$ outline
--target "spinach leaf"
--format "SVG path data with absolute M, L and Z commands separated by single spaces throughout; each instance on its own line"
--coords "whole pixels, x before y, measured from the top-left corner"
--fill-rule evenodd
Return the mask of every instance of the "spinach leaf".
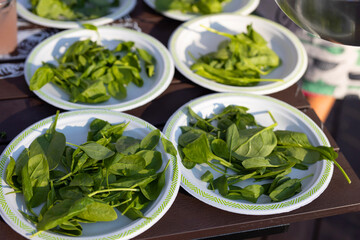
M 94 186 L 94 181 L 91 175 L 87 173 L 80 173 L 76 175 L 75 175 L 73 179 L 71 181 L 69 185 L 70 186 L 88 187 L 90 187 Z
M 301 191 L 301 181 L 308 177 L 310 176 L 308 176 L 302 179 L 295 179 L 283 178 L 277 181 L 276 187 L 271 191 L 269 195 L 272 200 L 273 201 L 277 202 L 278 201 L 282 201 L 289 198 L 293 196 Z
M 215 127 L 210 123 L 196 114 L 189 106 L 188 111 L 191 117 L 191 120 L 190 120 L 193 124 L 195 126 L 205 131 L 209 132 L 215 129 Z
M 31 208 L 35 207 L 46 201 L 47 195 L 49 191 L 49 168 L 48 163 L 44 155 L 39 154 L 30 158 L 26 165 L 22 168 L 23 187 L 23 191 L 27 205 Z
M 246 200 L 251 202 L 256 203 L 258 199 L 264 192 L 265 191 L 263 186 L 255 184 L 247 186 L 245 188 L 241 188 L 236 186 L 230 186 L 230 188 L 226 197 L 227 198 L 235 200 Z
M 108 158 L 114 155 L 114 152 L 106 147 L 103 146 L 95 142 L 88 142 L 79 146 L 72 144 L 70 145 L 76 146 L 80 149 L 85 152 L 86 155 L 95 160 L 101 160 L 107 158 Z
M 61 188 L 58 191 L 59 196 L 64 200 L 67 199 L 76 200 L 81 198 L 85 196 L 84 192 L 83 192 L 79 186 L 65 186 Z
M 43 216 L 43 215 L 47 210 L 53 206 L 57 198 L 55 189 L 52 180 L 50 183 L 50 190 L 49 190 L 47 198 L 45 203 L 41 209 L 40 213 L 38 217 L 38 221 L 37 222 L 42 220 Z
M 133 196 L 131 201 L 117 207 L 118 210 L 122 212 L 122 214 L 133 220 L 135 220 L 139 218 L 145 218 L 145 217 L 141 211 L 143 209 L 147 206 L 149 202 L 145 197 L 137 196 Z
M 94 200 L 88 197 L 84 197 L 79 199 L 75 201 L 68 199 L 62 201 L 56 204 L 52 207 L 44 214 L 43 218 L 37 225 L 38 231 L 44 231 L 55 227 L 61 224 L 78 215 L 82 212 L 87 210 L 94 202 Z
M 201 180 L 205 182 L 212 182 L 214 178 L 212 173 L 208 170 L 201 176 Z
M 145 150 L 152 150 L 156 147 L 159 142 L 161 133 L 160 134 L 160 130 L 156 129 L 151 132 L 145 137 L 141 140 L 140 145 L 140 149 Z
M 231 159 L 231 153 L 230 149 L 231 149 L 227 144 L 227 142 L 221 139 L 216 139 L 211 142 L 211 148 L 213 152 L 215 155 L 227 160 Z
M 111 187 L 124 188 L 132 188 L 140 186 L 145 186 L 149 183 L 155 180 L 158 176 L 157 174 L 150 174 L 152 175 L 146 174 L 136 174 L 138 175 L 126 176 L 117 178 L 116 182 L 111 183 Z
M 144 169 L 146 165 L 146 162 L 144 158 L 139 155 L 126 155 L 128 156 L 123 156 L 120 160 L 113 164 L 111 166 L 109 169 L 110 173 L 117 175 L 126 176 L 130 176 L 135 174 Z
M 280 139 L 280 143 L 279 144 L 281 148 L 297 147 L 301 147 L 311 152 L 319 152 L 317 153 L 321 156 L 317 159 L 320 160 L 324 159 L 332 161 L 338 168 L 342 173 L 348 182 L 348 183 L 352 183 L 350 179 L 346 173 L 336 160 L 338 156 L 338 155 L 334 150 L 333 148 L 324 146 L 320 146 L 316 147 L 311 145 L 308 140 L 306 136 L 306 135 L 300 133 L 294 132 L 282 131 L 284 132 L 278 132 L 274 134 L 276 134 L 278 139 Z M 309 158 L 306 158 L 305 162 L 314 162 L 316 161 L 316 157 L 317 155 L 315 153 L 314 157 Z M 296 135 L 296 138 L 292 137 Z
M 14 183 L 13 177 L 15 176 L 15 165 L 16 165 L 15 161 L 13 157 L 10 157 L 10 160 L 7 167 L 5 171 L 5 179 L 7 184 L 12 188 L 16 190 L 19 190 L 17 186 Z
M 145 64 L 146 72 L 149 77 L 152 77 L 154 75 L 155 71 L 155 65 L 156 61 L 154 57 L 146 51 L 147 50 L 137 48 L 136 50 L 139 57 L 144 60 Z
M 82 227 L 77 220 L 70 220 L 64 222 L 59 225 L 59 228 L 51 229 L 52 232 L 58 233 L 71 236 L 80 236 L 82 233 Z
M 192 127 L 186 128 L 182 127 L 183 133 L 179 136 L 178 140 L 178 144 L 183 147 L 185 147 L 185 146 L 193 141 L 203 134 L 205 134 L 208 139 L 208 141 L 211 143 L 214 139 L 215 141 L 216 137 L 201 129 L 194 128 Z
M 117 152 L 127 155 L 134 154 L 140 149 L 140 144 L 141 140 L 132 137 L 126 136 L 121 136 L 117 141 L 115 145 Z
M 211 152 L 208 140 L 204 134 L 201 135 L 195 140 L 188 144 L 182 150 L 187 159 L 188 159 L 193 162 L 201 164 L 202 163 L 206 163 L 217 157 Z
M 20 155 L 17 159 L 15 165 L 15 174 L 17 177 L 18 184 L 19 183 L 21 183 L 21 173 L 22 169 L 27 163 L 29 159 L 29 150 L 28 148 L 24 148 L 24 149 L 20 154 Z
M 267 159 L 263 157 L 252 157 L 254 158 L 249 158 L 242 161 L 242 166 L 246 169 L 262 168 L 265 167 L 277 167 L 280 165 L 275 165 L 271 164 L 271 162 Z
M 162 143 L 164 148 L 165 152 L 175 157 L 175 159 L 177 155 L 177 151 L 175 147 L 171 141 L 167 140 L 167 139 L 162 137 L 161 140 Z
M 234 150 L 236 154 L 246 157 L 264 157 L 270 154 L 277 145 L 277 140 L 273 130 L 277 123 L 265 128 L 264 127 L 252 128 L 239 131 L 240 138 Z
M 54 76 L 54 73 L 51 66 L 49 65 L 44 65 L 37 69 L 34 74 L 30 81 L 30 90 L 33 91 L 41 89 L 44 85 L 50 82 Z
M 143 184 L 140 185 L 140 189 L 142 193 L 147 199 L 151 201 L 156 199 L 160 194 L 165 184 L 165 178 L 166 170 L 168 167 L 170 162 L 169 161 L 163 171 L 157 174 L 157 178 L 153 181 L 145 185 Z
M 145 166 L 146 164 L 145 170 L 152 171 L 156 172 L 157 171 L 161 168 L 162 164 L 162 156 L 160 152 L 158 151 L 147 150 L 143 150 L 138 152 L 137 151 L 136 155 L 141 156 L 145 161 Z M 140 171 L 138 172 L 140 173 L 144 173 L 144 170 Z
M 95 221 L 112 221 L 117 219 L 117 215 L 116 211 L 112 207 L 107 204 L 99 202 L 96 201 L 89 205 L 85 210 L 80 212 L 77 216 L 78 217 L 85 220 L 97 222 Z
M 231 1 L 229 0 L 156 0 L 155 2 L 155 6 L 157 10 L 162 11 L 177 10 L 185 13 L 208 14 L 219 13 L 223 11 L 223 6 L 225 3 Z
M 229 191 L 227 179 L 225 175 L 223 175 L 217 178 L 212 182 L 212 187 L 213 185 L 214 189 L 217 189 L 222 196 L 227 196 Z
M 110 8 L 119 3 L 117 0 L 105 1 L 72 1 L 50 0 L 30 0 L 31 6 L 31 11 L 38 16 L 54 20 L 66 21 L 81 20 L 88 20 L 98 18 L 106 15 L 110 13 Z
M 33 157 L 39 154 L 43 154 L 46 158 L 48 162 L 49 169 L 51 170 L 57 167 L 61 160 L 65 147 L 65 142 L 66 142 L 64 134 L 56 131 L 55 129 L 59 115 L 59 111 L 57 111 L 55 118 L 50 127 L 45 134 L 38 137 L 30 144 L 29 149 L 29 158 Z

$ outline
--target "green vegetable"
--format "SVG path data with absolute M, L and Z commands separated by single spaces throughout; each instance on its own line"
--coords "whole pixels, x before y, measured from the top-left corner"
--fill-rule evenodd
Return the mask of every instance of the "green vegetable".
M 37 229 L 40 231 L 45 231 L 54 228 L 59 225 L 66 221 L 67 221 L 85 211 L 88 207 L 94 203 L 93 199 L 86 197 L 79 199 L 75 201 L 68 199 L 64 200 L 47 210 L 43 217 L 41 221 L 37 223 Z
M 178 10 L 185 13 L 206 14 L 208 14 L 219 13 L 223 11 L 223 5 L 226 3 L 232 1 L 230 0 L 156 0 L 155 2 L 155 6 L 157 10 L 162 11 L 174 10 Z
M 201 180 L 207 182 L 211 182 L 213 179 L 214 178 L 212 173 L 210 171 L 206 171 L 201 177 Z
M 89 223 L 101 221 L 112 221 L 117 219 L 117 210 L 131 219 L 146 218 L 142 213 L 143 209 L 158 198 L 165 184 L 165 174 L 170 162 L 161 170 L 163 163 L 162 152 L 155 150 L 159 147 L 171 155 L 176 156 L 177 152 L 171 142 L 163 138 L 159 130 L 152 131 L 142 139 L 133 138 L 122 134 L 129 123 L 110 124 L 106 121 L 99 119 L 92 120 L 86 142 L 80 145 L 69 143 L 65 146 L 66 139 L 63 134 L 55 130 L 59 115 L 58 111 L 49 129 L 31 143 L 29 148 L 24 149 L 16 161 L 12 156 L 6 170 L 5 179 L 8 185 L 13 188 L 15 193 L 22 193 L 29 213 L 21 212 L 24 217 L 36 225 L 38 231 L 34 235 L 38 234 L 42 231 L 50 231 L 71 236 L 80 236 L 82 232 L 82 223 Z M 42 205 L 40 213 L 36 214 L 33 208 Z
M 191 68 L 196 74 L 222 84 L 238 86 L 253 86 L 262 81 L 283 81 L 280 79 L 269 79 L 261 78 L 261 75 L 266 75 L 281 65 L 281 60 L 277 54 L 267 46 L 266 40 L 262 38 L 262 36 L 253 29 L 252 25 L 247 25 L 247 32 L 234 35 L 218 31 L 208 27 L 202 26 L 209 31 L 225 37 L 229 39 L 220 43 L 216 52 L 211 52 L 196 59 L 191 55 L 195 62 L 191 67 Z
M 55 169 L 60 162 L 63 152 L 65 148 L 65 135 L 55 130 L 59 112 L 58 111 L 54 121 L 44 135 L 38 137 L 30 144 L 29 149 L 29 158 L 41 154 L 45 156 L 47 160 L 50 170 Z
M 316 147 L 311 145 L 305 133 L 273 129 L 278 125 L 271 113 L 269 114 L 274 123 L 266 127 L 258 125 L 252 115 L 247 113 L 248 109 L 244 107 L 229 105 L 218 114 L 214 114 L 209 118 L 203 118 L 196 114 L 192 109 L 188 107 L 189 126 L 181 127 L 182 133 L 178 139 L 178 148 L 184 167 L 190 169 L 198 164 L 207 165 L 221 175 L 215 179 L 212 171 L 207 171 L 201 176 L 201 180 L 207 182 L 209 189 L 218 191 L 224 197 L 235 200 L 246 200 L 255 203 L 260 196 L 264 194 L 269 196 L 272 201 L 283 201 L 301 191 L 302 179 L 292 179 L 287 176 L 293 168 L 306 170 L 308 166 L 324 159 L 334 162 L 340 169 L 349 182 L 348 176 L 336 162 L 337 154 L 331 147 L 320 146 Z M 242 189 L 234 184 L 251 179 L 258 181 L 266 180 L 271 182 L 263 185 L 251 184 Z
M 30 208 L 36 207 L 46 200 L 48 195 L 49 189 L 49 179 L 50 181 L 49 173 L 49 169 L 48 162 L 44 154 L 39 154 L 29 158 L 28 162 L 26 164 L 22 169 L 22 179 L 24 195 L 26 204 Z
M 56 20 L 66 21 L 83 20 L 88 20 L 98 18 L 106 15 L 110 13 L 110 8 L 119 5 L 119 0 L 106 1 L 92 0 L 91 1 L 79 0 L 66 1 L 60 0 L 31 0 L 30 2 L 32 7 L 31 10 L 33 13 L 41 17 Z
M 272 200 L 275 201 L 282 201 L 287 199 L 293 196 L 297 193 L 301 191 L 301 181 L 308 177 L 312 176 L 310 175 L 302 179 L 288 179 L 281 181 L 280 179 L 275 186 L 275 188 L 271 191 L 269 195 Z
M 99 31 L 98 30 L 97 26 L 87 23 L 83 23 L 82 26 L 83 28 L 95 31 Z M 86 59 L 82 59 L 85 61 L 86 61 Z
M 241 188 L 236 186 L 230 186 L 228 193 L 226 196 L 227 198 L 235 200 L 246 200 L 255 203 L 257 202 L 257 200 L 264 192 L 265 191 L 263 186 L 255 184 L 247 186 L 245 188 Z
M 155 67 L 156 61 L 154 57 L 145 50 L 134 47 L 134 42 L 120 42 L 115 49 L 111 50 L 89 39 L 76 41 L 68 47 L 66 51 L 57 61 L 57 66 L 47 63 L 45 63 L 35 71 L 34 75 L 30 78 L 30 90 L 34 91 L 40 89 L 48 83 L 52 83 L 56 85 L 68 94 L 71 102 L 98 103 L 107 101 L 112 97 L 119 100 L 123 99 L 127 97 L 127 86 L 132 83 L 139 87 L 143 87 L 142 71 L 142 62 L 145 66 L 145 73 L 148 77 L 152 77 L 155 73 Z M 89 24 L 83 24 L 85 28 L 97 31 L 96 27 Z

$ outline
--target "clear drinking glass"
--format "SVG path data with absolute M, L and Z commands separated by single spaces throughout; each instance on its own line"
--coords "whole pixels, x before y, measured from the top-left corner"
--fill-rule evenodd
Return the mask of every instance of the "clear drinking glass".
M 12 52 L 16 49 L 17 43 L 17 23 L 16 4 L 16 0 L 0 0 L 0 54 L 8 54 Z
M 360 0 L 274 0 L 282 10 L 291 19 L 300 27 L 316 36 L 329 41 L 346 45 L 360 46 Z

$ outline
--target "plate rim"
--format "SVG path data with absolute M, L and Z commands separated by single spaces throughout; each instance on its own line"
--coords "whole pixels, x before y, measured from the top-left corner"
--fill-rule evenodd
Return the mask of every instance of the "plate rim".
M 107 15 L 94 19 L 90 20 L 76 21 L 64 21 L 48 19 L 37 15 L 28 10 L 20 1 L 17 1 L 17 14 L 21 17 L 30 22 L 44 26 L 48 27 L 64 29 L 78 28 L 81 24 L 85 23 L 92 24 L 98 26 L 110 23 L 128 14 L 136 7 L 137 0 L 122 0 L 119 2 L 123 1 L 126 5 L 123 6 L 119 5 L 119 8 L 113 12 Z
M 307 54 L 304 46 L 295 34 L 280 24 L 271 20 L 255 15 L 249 15 L 245 16 L 226 13 L 219 13 L 221 14 L 216 14 L 199 17 L 185 22 L 177 27 L 170 36 L 168 43 L 168 48 L 173 58 L 176 69 L 189 80 L 205 88 L 218 92 L 252 93 L 262 95 L 274 93 L 285 89 L 291 86 L 301 79 L 307 68 L 308 62 Z M 277 82 L 269 84 L 251 87 L 241 87 L 222 84 L 212 81 L 193 73 L 187 65 L 183 63 L 176 53 L 176 44 L 179 38 L 179 35 L 189 26 L 208 18 L 215 18 L 217 17 L 232 17 L 244 19 L 254 19 L 258 21 L 261 21 L 272 26 L 280 32 L 286 35 L 287 37 L 295 47 L 298 57 L 295 67 L 290 74 L 288 74 L 284 82 Z
M 156 0 L 144 0 L 145 3 L 151 8 L 155 11 L 163 15 L 168 18 L 180 21 L 187 21 L 194 18 L 202 16 L 202 15 L 187 13 L 189 14 L 184 13 L 184 14 L 176 10 L 162 11 L 157 10 L 155 7 L 154 2 Z M 260 0 L 249 0 L 248 4 L 241 8 L 231 13 L 237 14 L 246 15 L 247 15 L 251 14 L 259 5 L 260 4 Z
M 180 163 L 181 179 L 181 187 L 197 199 L 211 206 L 233 213 L 248 215 L 270 215 L 288 212 L 295 210 L 308 204 L 320 196 L 327 188 L 332 178 L 334 167 L 333 163 L 331 161 L 323 160 L 321 168 L 321 173 L 313 185 L 309 187 L 306 191 L 299 196 L 295 197 L 279 202 L 259 204 L 247 202 L 244 203 L 222 198 L 217 192 L 210 194 L 205 192 L 194 183 L 184 176 L 183 172 L 181 171 L 184 167 Z M 177 142 L 172 136 L 177 118 L 184 115 L 184 110 L 187 106 L 191 106 L 206 102 L 206 101 L 224 97 L 250 97 L 270 101 L 287 109 L 300 117 L 304 121 L 310 125 L 320 139 L 324 146 L 330 146 L 330 143 L 325 134 L 316 124 L 315 122 L 302 112 L 289 104 L 273 97 L 246 93 L 241 94 L 235 93 L 212 93 L 194 99 L 183 105 L 173 113 L 164 126 L 163 131 L 166 137 L 177 147 Z M 177 158 L 181 159 L 179 153 Z
M 122 27 L 112 26 L 100 26 L 97 31 L 106 30 L 111 30 L 120 32 L 131 33 L 140 37 L 156 48 L 164 62 L 164 70 L 162 78 L 159 81 L 151 90 L 140 96 L 124 103 L 119 103 L 108 105 L 87 104 L 81 103 L 75 103 L 54 97 L 41 90 L 33 91 L 37 96 L 49 104 L 62 109 L 66 110 L 89 109 L 107 109 L 121 111 L 131 110 L 152 101 L 167 89 L 173 78 L 175 71 L 174 63 L 171 55 L 167 48 L 157 39 L 148 34 Z M 55 40 L 64 37 L 69 34 L 76 33 L 80 34 L 83 31 L 93 31 L 86 29 L 69 29 L 61 32 L 57 33 L 41 42 L 32 50 L 25 60 L 24 69 L 24 77 L 28 87 L 32 74 L 30 64 L 42 48 Z
M 101 236 L 87 237 L 79 236 L 74 238 L 74 237 L 49 232 L 49 231 L 42 232 L 31 239 L 57 239 L 61 240 L 80 239 L 91 239 L 96 240 L 101 239 L 105 240 L 110 239 L 128 239 L 139 235 L 147 230 L 161 219 L 171 207 L 175 200 L 179 190 L 180 184 L 180 167 L 176 157 L 166 154 L 170 162 L 171 169 L 169 169 L 170 179 L 169 190 L 165 192 L 162 202 L 157 203 L 151 218 L 145 219 L 132 220 L 130 225 L 125 226 L 126 231 L 112 233 Z M 30 239 L 28 234 L 37 229 L 33 225 L 23 217 L 19 218 L 12 211 L 5 199 L 3 188 L 8 186 L 4 179 L 6 168 L 9 162 L 9 158 L 16 147 L 22 141 L 31 133 L 44 126 L 51 124 L 55 115 L 51 115 L 34 123 L 19 133 L 6 147 L 2 152 L 0 156 L 0 174 L 1 178 L 0 193 L 0 212 L 5 222 L 16 232 L 26 238 Z M 158 129 L 148 122 L 140 118 L 130 114 L 104 109 L 85 109 L 83 110 L 67 111 L 59 114 L 59 121 L 79 115 L 94 114 L 98 115 L 105 114 L 123 118 L 136 122 L 149 130 Z M 161 131 L 161 136 L 167 139 L 167 137 Z

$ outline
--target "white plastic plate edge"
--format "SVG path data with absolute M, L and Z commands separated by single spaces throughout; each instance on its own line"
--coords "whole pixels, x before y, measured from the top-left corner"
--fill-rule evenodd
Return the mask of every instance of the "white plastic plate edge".
M 106 233 L 92 237 L 87 236 L 83 237 L 73 237 L 47 232 L 42 232 L 31 239 L 61 240 L 78 239 L 108 240 L 109 239 L 131 239 L 147 230 L 157 222 L 169 209 L 173 203 L 177 195 L 180 184 L 180 179 L 179 164 L 175 157 L 165 153 L 163 158 L 171 161 L 167 170 L 166 179 L 171 180 L 164 187 L 159 197 L 155 201 L 150 209 L 146 210 L 146 216 L 150 218 L 136 220 L 122 229 L 120 229 L 114 233 Z M 24 130 L 15 137 L 4 150 L 0 157 L 0 174 L 1 178 L 0 193 L 0 213 L 5 222 L 14 230 L 23 236 L 30 239 L 29 236 L 35 232 L 35 227 L 20 214 L 17 209 L 12 208 L 6 201 L 7 197 L 6 193 L 11 191 L 5 181 L 5 171 L 9 161 L 9 157 L 13 155 L 16 150 L 23 147 L 22 143 L 30 140 L 26 138 L 30 135 L 40 135 L 43 130 L 49 127 L 53 120 L 54 116 L 50 116 L 33 124 Z M 58 125 L 60 125 L 64 122 L 68 121 L 75 122 L 70 118 L 74 118 L 76 122 L 81 121 L 81 117 L 84 116 L 88 119 L 93 118 L 100 118 L 111 123 L 117 123 L 125 121 L 130 121 L 144 129 L 148 132 L 156 129 L 155 127 L 143 120 L 134 116 L 124 113 L 107 110 L 77 110 L 59 114 Z M 165 137 L 162 133 L 161 137 Z M 110 222 L 105 224 L 112 224 Z
M 316 170 L 320 177 L 311 180 L 312 184 L 300 193 L 284 201 L 280 202 L 257 204 L 244 201 L 235 201 L 224 198 L 216 192 L 209 191 L 198 186 L 195 181 L 191 181 L 189 177 L 193 178 L 192 173 L 187 177 L 188 170 L 180 163 L 181 179 L 181 186 L 192 195 L 203 202 L 220 209 L 234 213 L 250 215 L 266 215 L 277 214 L 292 211 L 310 203 L 318 197 L 327 187 L 330 182 L 333 172 L 333 163 L 328 161 L 317 162 Z M 242 97 L 255 99 L 263 101 L 281 108 L 295 116 L 310 129 L 323 146 L 331 146 L 323 131 L 308 117 L 302 112 L 286 103 L 276 99 L 266 96 L 250 94 L 224 93 L 214 93 L 193 100 L 179 108 L 168 120 L 163 130 L 168 139 L 174 143 L 177 148 L 176 131 L 179 131 L 180 121 L 183 122 L 183 118 L 186 118 L 185 112 L 187 112 L 186 108 L 189 106 L 192 108 L 200 104 L 204 104 L 208 101 L 214 101 L 221 105 L 221 98 L 232 98 L 233 104 L 242 105 L 240 101 Z M 180 154 L 177 159 L 181 159 Z

